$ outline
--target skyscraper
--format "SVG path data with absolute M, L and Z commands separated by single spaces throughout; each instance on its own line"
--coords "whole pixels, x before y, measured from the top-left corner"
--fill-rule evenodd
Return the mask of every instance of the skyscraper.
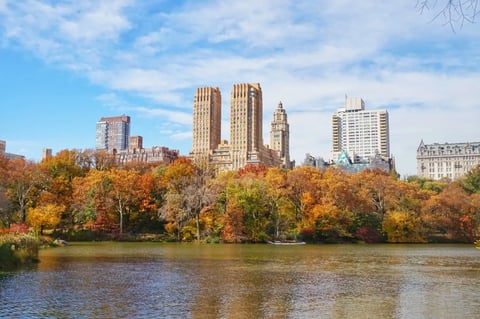
M 234 84 L 231 93 L 230 120 L 230 130 L 232 165 L 232 169 L 236 170 L 243 167 L 248 163 L 256 164 L 261 163 L 262 157 L 263 140 L 262 119 L 263 112 L 262 91 L 259 83 L 242 84 Z
M 279 102 L 278 106 L 274 113 L 273 120 L 271 124 L 270 139 L 270 146 L 273 150 L 277 151 L 282 162 L 282 166 L 285 168 L 291 168 L 291 165 L 289 151 L 289 125 L 287 121 L 287 115 L 285 109 L 283 109 L 283 104 Z
M 102 117 L 96 124 L 96 149 L 99 150 L 122 150 L 127 149 L 129 144 L 130 128 L 130 116 L 121 115 L 123 116 L 111 117 Z
M 191 157 L 196 161 L 207 160 L 210 152 L 217 148 L 221 140 L 221 94 L 218 87 L 206 87 L 197 89 L 194 97 L 193 114 L 193 129 Z
M 360 98 L 346 98 L 344 108 L 340 108 L 332 117 L 333 144 L 332 157 L 332 161 L 336 159 L 342 150 L 346 152 L 352 162 L 357 162 L 372 159 L 378 155 L 389 158 L 390 154 L 389 135 L 389 123 L 388 112 L 385 110 L 378 110 L 366 111 L 364 101 Z

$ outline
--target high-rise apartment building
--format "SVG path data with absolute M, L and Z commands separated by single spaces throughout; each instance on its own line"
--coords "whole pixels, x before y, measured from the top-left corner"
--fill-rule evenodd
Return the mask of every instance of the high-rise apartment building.
M 206 87 L 197 89 L 194 97 L 193 114 L 193 124 L 192 149 L 190 155 L 196 161 L 208 160 L 208 156 L 213 150 L 217 148 L 221 141 L 221 94 L 218 87 Z
M 289 125 L 287 119 L 287 115 L 282 103 L 280 102 L 277 107 L 274 113 L 273 119 L 271 124 L 270 139 L 270 146 L 273 150 L 277 151 L 282 162 L 282 166 L 285 168 L 291 168 L 292 164 L 291 166 L 289 151 Z
M 236 170 L 243 167 L 248 163 L 252 163 L 256 164 L 261 162 L 261 153 L 263 145 L 263 118 L 263 106 L 262 91 L 259 83 L 249 84 L 234 84 L 231 93 L 230 118 L 230 141 L 232 161 L 232 169 Z
M 121 115 L 123 116 L 111 117 L 102 117 L 96 124 L 96 150 L 123 150 L 128 149 L 130 133 L 130 116 Z
M 389 123 L 388 112 L 385 110 L 373 110 L 369 111 L 365 110 L 365 102 L 360 98 L 349 98 L 345 97 L 345 107 L 339 109 L 332 117 L 333 145 L 331 160 L 335 161 L 342 151 L 347 153 L 353 163 L 367 161 L 379 155 L 389 159 L 390 155 L 389 132 Z
M 455 180 L 465 175 L 471 170 L 480 164 L 480 143 L 443 143 L 425 144 L 422 139 L 417 150 L 417 173 L 418 177 L 436 180 L 446 179 Z

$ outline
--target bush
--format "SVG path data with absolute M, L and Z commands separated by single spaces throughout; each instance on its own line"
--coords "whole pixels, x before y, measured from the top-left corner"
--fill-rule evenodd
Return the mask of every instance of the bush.
M 38 262 L 38 253 L 40 244 L 38 238 L 28 234 L 7 234 L 0 236 L 0 271 L 6 271 L 13 270 L 21 267 L 27 265 Z

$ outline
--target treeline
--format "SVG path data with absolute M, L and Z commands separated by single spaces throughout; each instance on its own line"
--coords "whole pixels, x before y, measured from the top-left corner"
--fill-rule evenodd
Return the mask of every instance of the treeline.
M 18 159 L 10 161 L 0 156 L 0 227 L 7 228 L 14 224 L 25 224 L 40 233 L 53 230 L 58 234 L 73 234 L 85 232 L 114 235 L 120 238 L 141 234 L 159 234 L 166 240 L 190 241 L 195 240 L 234 242 L 262 242 L 268 240 L 303 240 L 313 242 L 340 242 L 361 241 L 370 243 L 379 242 L 473 242 L 479 234 L 480 210 L 480 166 L 470 172 L 464 179 L 453 182 L 439 182 L 415 178 L 404 181 L 380 171 L 366 171 L 352 175 L 333 167 L 323 170 L 307 167 L 285 170 L 260 166 L 248 166 L 236 172 L 229 172 L 216 175 L 207 167 L 195 165 L 186 158 L 181 158 L 169 165 L 132 165 L 119 168 L 107 153 L 91 151 L 63 150 L 55 156 L 38 163 Z

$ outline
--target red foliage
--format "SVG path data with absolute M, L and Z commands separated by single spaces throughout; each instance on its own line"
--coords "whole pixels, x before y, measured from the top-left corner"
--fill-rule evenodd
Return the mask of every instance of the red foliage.
M 381 237 L 382 237 L 378 230 L 375 229 L 367 226 L 362 226 L 356 230 L 354 236 L 358 239 L 366 242 L 367 243 L 377 243 L 381 241 Z
M 11 228 L 0 229 L 0 233 L 28 233 L 29 229 L 27 225 L 23 224 L 13 224 L 9 227 Z
M 254 164 L 247 164 L 246 166 L 238 170 L 238 176 L 241 177 L 245 175 L 251 174 L 258 177 L 265 177 L 268 170 L 268 169 L 265 165 L 261 164 L 256 165 Z

